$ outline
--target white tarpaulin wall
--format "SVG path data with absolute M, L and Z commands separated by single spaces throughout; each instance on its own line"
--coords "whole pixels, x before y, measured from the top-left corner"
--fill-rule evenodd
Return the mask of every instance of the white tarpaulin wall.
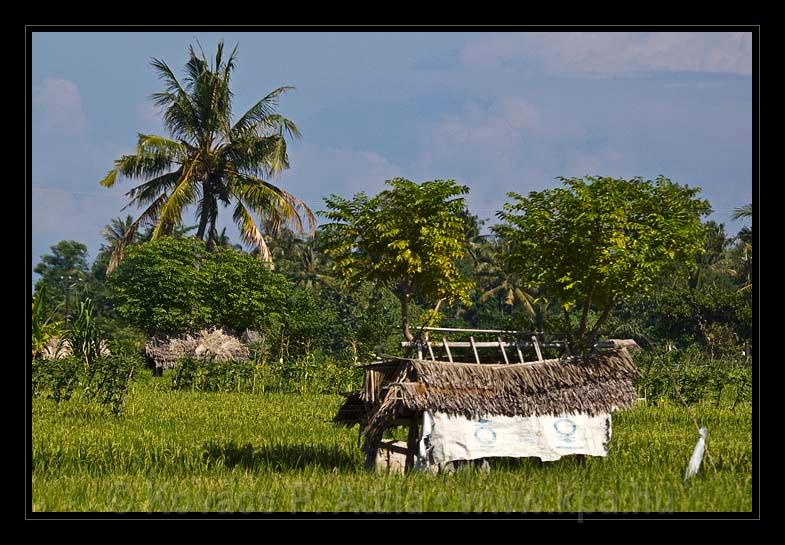
M 491 457 L 537 457 L 544 461 L 554 461 L 565 455 L 580 454 L 595 456 L 607 456 L 607 442 L 611 435 L 611 422 L 610 413 L 592 417 L 586 414 L 554 416 L 511 417 L 505 416 L 490 416 L 471 420 L 461 416 L 449 416 L 443 413 L 425 411 L 423 415 L 423 427 L 420 445 L 420 462 L 426 465 L 459 460 L 469 460 Z

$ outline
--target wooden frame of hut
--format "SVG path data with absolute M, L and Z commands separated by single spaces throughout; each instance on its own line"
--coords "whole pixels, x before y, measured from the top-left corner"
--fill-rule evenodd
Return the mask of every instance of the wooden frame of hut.
M 502 336 L 516 333 L 499 330 L 463 330 L 429 327 L 421 342 L 403 343 L 415 353 L 413 358 L 391 357 L 361 365 L 364 370 L 364 384 L 361 390 L 348 394 L 334 418 L 334 423 L 350 427 L 358 425 L 368 468 L 374 468 L 380 449 L 405 453 L 405 471 L 413 470 L 425 410 L 477 420 L 485 416 L 531 416 L 575 414 L 597 415 L 632 406 L 638 397 L 633 379 L 639 374 L 627 349 L 638 345 L 628 339 L 599 342 L 592 354 L 581 357 L 569 355 L 569 346 L 563 341 L 541 342 L 537 335 L 524 335 L 532 341 L 522 342 L 518 332 L 515 340 L 504 341 Z M 440 345 L 444 352 L 438 356 L 428 335 L 436 331 L 471 333 L 469 341 L 448 341 L 444 336 Z M 408 427 L 406 446 L 382 440 L 385 430 L 401 426 Z M 501 351 L 503 362 L 482 363 L 478 349 L 489 349 Z M 455 348 L 471 348 L 474 362 L 457 362 L 452 354 Z M 543 359 L 543 348 L 561 348 L 565 353 L 559 358 Z M 524 361 L 523 348 L 534 348 L 537 361 Z M 496 335 L 494 342 L 475 341 L 474 334 Z M 506 351 L 514 347 L 518 362 L 512 364 Z

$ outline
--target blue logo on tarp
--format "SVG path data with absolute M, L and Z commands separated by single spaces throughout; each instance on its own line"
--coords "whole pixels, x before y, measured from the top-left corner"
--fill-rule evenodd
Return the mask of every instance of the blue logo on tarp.
M 479 425 L 475 431 L 475 438 L 481 443 L 487 445 L 493 444 L 496 440 L 496 432 L 487 426 L 491 421 L 487 419 L 481 418 L 479 421 Z
M 569 419 L 563 418 L 555 421 L 553 425 L 556 432 L 560 434 L 563 441 L 568 443 L 574 440 L 574 435 L 576 431 L 577 427 L 575 423 Z

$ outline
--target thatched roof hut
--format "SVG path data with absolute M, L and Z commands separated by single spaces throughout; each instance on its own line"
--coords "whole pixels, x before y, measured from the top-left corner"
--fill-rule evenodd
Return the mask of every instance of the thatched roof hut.
M 240 361 L 248 359 L 250 354 L 247 344 L 240 339 L 226 332 L 221 327 L 208 330 L 203 330 L 193 335 L 186 335 L 182 337 L 167 337 L 161 338 L 153 337 L 149 339 L 145 346 L 145 356 L 158 368 L 168 369 L 175 367 L 178 361 L 185 357 L 213 357 L 219 361 Z
M 69 340 L 64 339 L 62 340 L 56 337 L 51 337 L 46 343 L 38 355 L 45 360 L 57 360 L 72 356 L 72 348 Z M 106 341 L 102 340 L 100 343 L 100 351 L 102 356 L 110 356 L 111 354 Z
M 519 364 L 486 364 L 454 363 L 400 358 L 366 365 L 365 385 L 362 391 L 350 394 L 339 409 L 333 421 L 346 426 L 361 425 L 367 449 L 378 443 L 384 430 L 400 419 L 411 418 L 425 410 L 476 419 L 484 415 L 517 416 L 533 416 L 583 413 L 590 416 L 632 406 L 637 398 L 634 380 L 638 372 L 627 349 L 621 348 L 582 357 L 570 357 Z

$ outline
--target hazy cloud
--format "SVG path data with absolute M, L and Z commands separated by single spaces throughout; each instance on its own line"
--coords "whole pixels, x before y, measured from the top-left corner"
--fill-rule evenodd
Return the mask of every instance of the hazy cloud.
M 473 210 L 482 217 L 491 217 L 504 201 L 506 192 L 512 190 L 525 190 L 547 182 L 547 175 L 540 165 L 527 160 L 533 146 L 542 146 L 536 142 L 546 134 L 542 113 L 536 105 L 520 97 L 506 97 L 485 106 L 472 102 L 465 103 L 460 114 L 447 116 L 423 129 L 418 138 L 421 151 L 415 162 L 414 169 L 420 179 L 443 178 L 455 178 L 458 182 L 469 185 L 471 189 L 468 201 Z
M 44 80 L 38 93 L 33 100 L 34 114 L 38 113 L 43 129 L 71 134 L 75 134 L 84 130 L 87 122 L 82 106 L 82 99 L 76 84 L 70 80 L 55 78 L 49 78 Z
M 383 155 L 371 150 L 358 150 L 335 147 L 322 147 L 311 144 L 305 144 L 297 149 L 290 150 L 291 169 L 282 174 L 281 179 L 273 182 L 281 184 L 296 196 L 304 200 L 316 210 L 323 208 L 322 198 L 333 193 L 349 198 L 361 190 L 371 194 L 383 190 L 385 180 L 398 176 L 405 176 L 401 168 L 387 160 Z
M 552 33 L 532 33 L 506 34 L 469 42 L 462 51 L 463 63 L 470 66 L 501 68 L 513 66 L 525 66 L 526 59 L 537 64 L 546 72 L 605 76 L 648 71 L 683 71 L 728 73 L 750 75 L 752 70 L 752 34 L 741 32 L 733 33 L 711 32 L 700 33 L 686 32 L 642 33 L 556 32 Z
M 427 130 L 421 139 L 421 143 L 424 149 L 422 159 L 431 160 L 441 157 L 460 157 L 466 160 L 480 160 L 498 162 L 508 162 L 517 154 L 525 138 L 526 133 L 533 133 L 540 128 L 540 113 L 537 107 L 524 99 L 512 97 L 506 97 L 485 108 L 475 102 L 466 102 L 460 115 L 447 116 Z

